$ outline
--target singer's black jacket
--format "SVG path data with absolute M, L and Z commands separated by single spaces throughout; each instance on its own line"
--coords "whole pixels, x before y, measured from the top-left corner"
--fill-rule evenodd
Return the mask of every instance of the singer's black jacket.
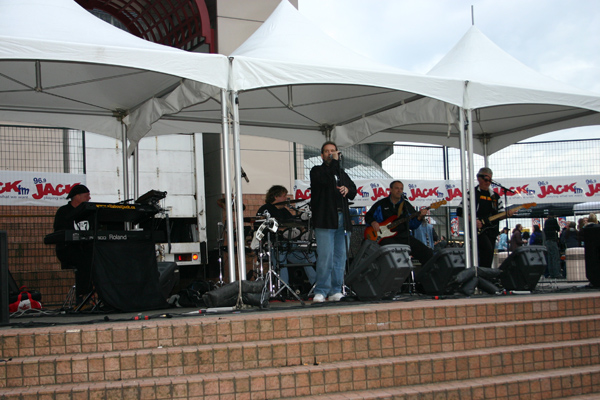
M 337 211 L 339 207 L 344 212 L 345 230 L 350 231 L 352 226 L 349 211 L 348 200 L 353 200 L 357 194 L 357 190 L 354 183 L 341 167 L 338 160 L 332 159 L 328 166 L 324 161 L 322 165 L 313 167 L 310 172 L 311 190 L 311 200 L 312 220 L 314 228 L 333 229 L 338 229 L 338 224 Z M 336 184 L 336 176 L 341 179 L 340 186 L 346 186 L 348 189 L 348 193 L 345 198 L 340 194 Z

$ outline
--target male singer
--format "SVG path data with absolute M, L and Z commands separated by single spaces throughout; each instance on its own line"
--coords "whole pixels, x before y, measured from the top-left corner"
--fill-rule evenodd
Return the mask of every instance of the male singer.
M 323 144 L 321 149 L 322 165 L 313 167 L 310 172 L 311 188 L 311 207 L 317 245 L 316 284 L 313 302 L 324 302 L 327 297 L 329 301 L 339 301 L 343 297 L 342 290 L 345 269 L 347 244 L 351 230 L 351 224 L 348 201 L 355 198 L 357 191 L 354 183 L 341 167 L 340 160 L 341 155 L 334 142 L 328 141 Z

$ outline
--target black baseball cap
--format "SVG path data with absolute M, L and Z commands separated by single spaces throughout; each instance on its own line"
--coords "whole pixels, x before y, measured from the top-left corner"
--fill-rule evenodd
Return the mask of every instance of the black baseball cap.
M 79 194 L 88 193 L 90 193 L 90 190 L 84 185 L 81 184 L 74 186 L 70 191 L 67 196 L 67 199 L 71 199 L 75 196 Z

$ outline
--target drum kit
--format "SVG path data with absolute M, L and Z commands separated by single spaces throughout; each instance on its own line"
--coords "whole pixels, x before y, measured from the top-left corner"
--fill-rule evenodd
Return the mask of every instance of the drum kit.
M 313 267 L 316 259 L 316 242 L 311 220 L 312 215 L 307 200 L 297 199 L 272 204 L 276 206 L 286 205 L 295 212 L 294 218 L 278 221 L 267 212 L 263 216 L 258 216 L 251 221 L 255 229 L 253 233 L 250 247 L 257 255 L 254 267 L 254 273 L 256 279 L 264 279 L 271 298 L 278 297 L 288 294 L 303 303 L 300 290 L 291 287 L 289 280 L 282 278 L 282 268 L 288 268 L 286 276 L 291 277 L 289 267 Z M 302 202 L 305 204 L 295 205 Z
M 312 214 L 309 207 L 309 199 L 291 199 L 277 203 L 273 203 L 274 206 L 286 205 L 295 214 L 292 219 L 278 220 L 267 213 L 254 217 L 244 217 L 244 223 L 252 225 L 245 227 L 249 230 L 243 235 L 247 238 L 246 251 L 255 253 L 256 259 L 251 269 L 247 275 L 247 279 L 262 279 L 267 283 L 265 297 L 267 293 L 271 298 L 282 297 L 288 294 L 304 304 L 299 294 L 308 295 L 311 284 L 290 286 L 289 278 L 291 277 L 290 267 L 309 267 L 314 270 L 316 259 L 316 242 L 314 230 L 312 224 Z M 218 222 L 218 264 L 219 272 L 218 281 L 215 285 L 219 287 L 224 285 L 223 262 L 223 254 L 228 249 L 225 245 L 225 230 L 222 222 Z M 288 268 L 287 273 L 282 274 L 284 268 Z M 250 235 L 252 240 L 248 245 Z

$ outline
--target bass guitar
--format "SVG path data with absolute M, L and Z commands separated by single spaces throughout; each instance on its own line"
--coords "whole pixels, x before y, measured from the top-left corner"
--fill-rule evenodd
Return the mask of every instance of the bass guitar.
M 395 236 L 399 233 L 393 230 L 403 223 L 419 215 L 421 210 L 419 210 L 405 217 L 392 216 L 380 223 L 379 231 L 375 231 L 372 226 L 367 227 L 364 232 L 364 239 L 379 242 L 386 238 Z M 433 203 L 425 209 L 436 209 L 447 203 L 446 199 Z
M 487 218 L 490 223 L 485 226 L 482 226 L 482 228 L 478 229 L 478 234 L 483 232 L 486 230 L 496 226 L 496 224 L 492 224 L 492 222 L 502 220 L 508 217 L 508 210 L 499 213 Z M 528 203 L 516 206 L 510 208 L 510 211 L 516 211 L 523 208 L 528 209 L 537 205 L 537 203 L 533 202 L 532 203 Z M 482 224 L 486 225 L 485 223 L 482 219 Z

